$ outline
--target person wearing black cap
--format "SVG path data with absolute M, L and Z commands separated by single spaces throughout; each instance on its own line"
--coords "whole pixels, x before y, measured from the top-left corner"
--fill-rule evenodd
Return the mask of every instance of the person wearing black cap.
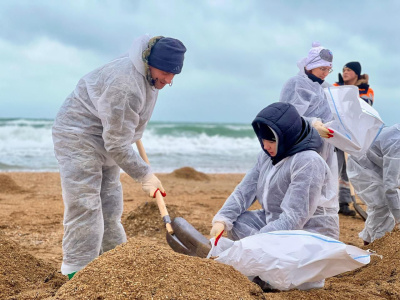
M 322 143 L 317 131 L 306 121 L 301 117 L 294 106 L 287 103 L 277 102 L 266 107 L 258 114 L 252 123 L 253 128 L 261 147 L 257 161 L 254 166 L 245 176 L 241 182 L 235 189 L 212 220 L 211 237 L 219 237 L 225 229 L 229 238 L 236 240 L 252 235 L 280 230 L 306 230 L 338 239 L 339 235 L 339 229 L 338 206 L 336 198 L 336 177 L 332 175 L 330 168 L 318 153 Z M 256 200 L 262 205 L 260 210 L 247 210 Z
M 53 139 L 55 155 L 58 161 L 65 209 L 64 214 L 63 258 L 61 272 L 70 278 L 100 254 L 126 241 L 126 236 L 121 221 L 123 206 L 122 190 L 119 177 L 121 168 L 136 181 L 140 182 L 145 193 L 153 198 L 158 189 L 165 196 L 165 191 L 160 181 L 153 173 L 150 167 L 133 148 L 132 144 L 140 139 L 153 111 L 160 90 L 167 84 L 172 85 L 173 76 L 181 73 L 186 49 L 181 41 L 168 37 L 143 35 L 135 40 L 129 52 L 94 70 L 80 79 L 74 90 L 65 100 L 55 119 L 53 127 Z
M 334 86 L 351 85 L 356 85 L 359 89 L 359 94 L 362 99 L 372 106 L 374 99 L 374 91 L 370 87 L 368 81 L 370 77 L 366 74 L 361 74 L 362 67 L 360 63 L 356 61 L 352 61 L 344 65 L 343 70 L 343 75 L 339 73 L 339 81 L 333 84 Z M 341 149 L 336 149 L 337 151 L 338 164 L 339 180 L 339 202 L 340 206 L 339 213 L 344 215 L 351 216 L 355 216 L 356 212 L 354 210 L 350 209 L 349 204 L 352 203 L 348 177 L 346 171 L 346 162 L 344 153 Z
M 359 94 L 362 99 L 372 106 L 374 101 L 374 93 L 373 89 L 369 85 L 369 78 L 368 74 L 361 74 L 361 70 L 362 70 L 360 62 L 353 61 L 348 63 L 344 65 L 343 70 L 343 75 L 339 73 L 338 75 L 339 81 L 333 84 L 334 86 L 349 85 L 356 85 L 359 89 Z

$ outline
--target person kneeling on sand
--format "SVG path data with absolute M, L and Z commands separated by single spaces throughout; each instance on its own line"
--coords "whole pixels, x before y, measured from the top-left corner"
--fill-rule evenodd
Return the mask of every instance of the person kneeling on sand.
M 252 125 L 261 145 L 262 150 L 255 165 L 245 176 L 212 220 L 211 237 L 218 236 L 226 229 L 229 239 L 238 240 L 255 234 L 281 230 L 306 230 L 338 239 L 339 231 L 338 203 L 336 200 L 335 179 L 324 159 L 318 153 L 322 143 L 317 131 L 308 124 L 298 113 L 295 107 L 288 103 L 279 102 L 270 105 L 262 110 L 253 121 Z M 257 199 L 261 206 L 260 210 L 247 210 Z
M 366 245 L 384 236 L 386 232 L 392 231 L 395 226 L 400 228 L 400 123 L 389 127 L 385 127 L 373 143 L 365 155 L 360 158 L 355 158 L 349 155 L 347 170 L 349 178 L 357 194 L 367 206 L 367 212 L 368 216 L 365 223 L 365 227 L 359 235 L 363 240 Z
M 317 233 L 337 239 L 339 238 L 339 227 L 338 204 L 336 197 L 336 178 L 324 160 L 317 152 L 322 146 L 322 142 L 316 129 L 312 127 L 299 114 L 294 106 L 288 103 L 277 102 L 270 105 L 262 110 L 253 121 L 252 125 L 260 143 L 262 149 L 254 166 L 245 176 L 212 220 L 212 227 L 210 235 L 217 238 L 226 230 L 229 238 L 233 240 L 238 240 L 252 235 L 280 230 L 304 230 Z M 310 283 L 300 289 L 320 288 L 324 286 L 324 280 Z M 269 289 L 269 285 L 257 277 L 253 281 L 260 285 L 265 290 Z M 262 208 L 257 210 L 247 210 L 257 199 Z

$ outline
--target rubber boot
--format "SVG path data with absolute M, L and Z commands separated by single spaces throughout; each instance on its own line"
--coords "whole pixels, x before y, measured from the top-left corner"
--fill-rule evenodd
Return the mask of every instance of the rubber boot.
M 356 214 L 356 212 L 355 211 L 350 209 L 348 203 L 340 203 L 339 206 L 340 204 L 339 214 L 342 214 L 346 216 L 355 216 Z

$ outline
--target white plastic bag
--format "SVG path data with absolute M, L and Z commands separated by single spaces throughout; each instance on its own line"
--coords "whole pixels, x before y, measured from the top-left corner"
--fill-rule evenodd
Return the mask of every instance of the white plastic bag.
M 250 236 L 234 242 L 226 238 L 221 238 L 216 246 L 214 246 L 214 237 L 211 241 L 213 246 L 208 257 L 217 257 L 215 260 L 232 266 L 243 274 L 249 277 L 258 276 L 274 288 L 281 290 L 287 290 L 295 288 L 307 282 L 316 282 L 332 276 L 364 266 L 370 262 L 370 253 L 366 251 L 322 235 L 301 230 L 292 230 L 290 231 L 277 231 Z
M 334 130 L 335 132 L 332 138 L 327 139 L 327 142 L 342 150 L 354 156 L 359 157 L 366 153 L 366 152 L 383 127 L 384 123 L 376 110 L 359 97 L 359 91 L 358 87 L 351 85 L 325 88 L 324 91 L 326 95 L 335 120 L 331 123 L 327 123 L 326 126 Z

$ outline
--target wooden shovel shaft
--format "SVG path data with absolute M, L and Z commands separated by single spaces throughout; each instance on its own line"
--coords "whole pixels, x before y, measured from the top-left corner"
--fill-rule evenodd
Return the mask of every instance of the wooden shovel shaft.
M 142 142 L 143 141 L 139 140 L 137 142 L 136 140 L 136 145 L 139 153 L 141 157 L 146 163 L 150 165 L 150 162 L 149 161 Z
M 361 216 L 364 221 L 366 220 L 368 215 L 367 214 L 356 201 L 355 192 L 354 188 L 349 179 L 350 194 L 353 202 L 353 205 L 357 213 Z M 344 151 L 345 162 L 346 160 L 346 166 L 347 164 L 348 158 L 348 154 L 345 152 Z
M 168 212 L 163 198 L 160 191 L 157 191 L 156 196 L 156 200 L 161 216 L 162 217 L 166 227 L 167 231 L 172 235 L 174 232 L 171 225 L 171 221 Z M 141 140 L 136 141 L 136 145 L 140 155 L 145 162 L 150 165 L 148 158 Z

